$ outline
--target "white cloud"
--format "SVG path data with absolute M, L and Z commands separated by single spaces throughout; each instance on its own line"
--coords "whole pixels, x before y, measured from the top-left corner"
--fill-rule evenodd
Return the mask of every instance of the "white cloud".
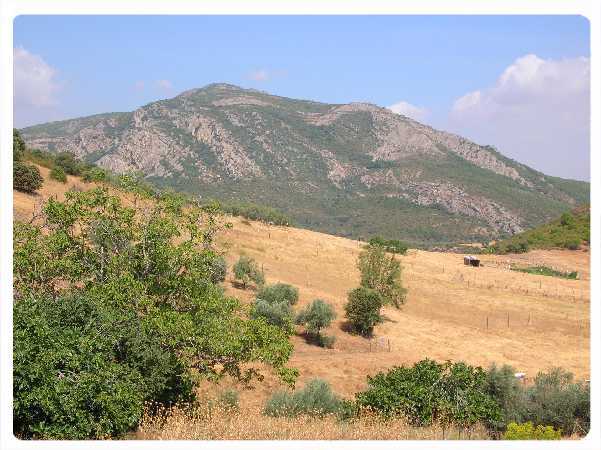
M 173 87 L 173 83 L 172 85 L 171 81 L 164 79 L 160 80 L 159 79 L 156 83 L 157 87 L 164 90 L 171 90 Z
M 57 71 L 39 56 L 31 53 L 22 47 L 13 48 L 14 93 L 13 106 L 16 126 L 33 123 L 48 114 L 52 115 L 52 110 L 58 103 L 57 95 L 59 90 L 59 84 L 57 80 Z
M 398 114 L 404 115 L 418 121 L 422 121 L 426 119 L 429 115 L 429 111 L 425 108 L 420 107 L 416 106 L 404 101 L 401 101 L 387 107 L 390 110 Z
M 449 127 L 458 133 L 463 134 L 483 144 L 494 144 L 504 154 L 550 174 L 587 179 L 589 171 L 590 93 L 590 59 L 582 57 L 558 60 L 546 59 L 530 54 L 517 59 L 501 73 L 494 85 L 470 92 L 455 100 L 449 118 Z
M 267 81 L 272 77 L 272 75 L 268 70 L 264 69 L 258 69 L 260 70 L 255 70 L 249 73 L 249 78 L 254 81 L 262 82 Z

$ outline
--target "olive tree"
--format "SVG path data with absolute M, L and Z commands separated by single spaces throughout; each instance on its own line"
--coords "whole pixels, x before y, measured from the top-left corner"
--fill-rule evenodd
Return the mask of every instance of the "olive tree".
M 248 283 L 252 281 L 259 287 L 263 285 L 265 281 L 263 273 L 259 269 L 255 260 L 249 257 L 242 255 L 234 265 L 233 270 L 235 278 L 240 281 L 245 289 L 246 289 Z
M 316 338 L 318 343 L 323 346 L 331 346 L 333 343 L 333 337 L 322 336 L 321 332 L 323 328 L 327 328 L 331 323 L 335 319 L 336 315 L 332 305 L 320 299 L 315 299 L 297 314 L 295 321 L 296 325 L 304 325 L 308 333 Z
M 387 256 L 385 249 L 382 245 L 376 244 L 370 244 L 363 250 L 359 256 L 357 264 L 361 274 L 361 286 L 377 291 L 381 296 L 384 303 L 393 305 L 398 308 L 405 302 L 406 296 L 406 289 L 402 286 L 401 275 L 401 265 L 394 255 Z
M 349 321 L 352 327 L 359 333 L 365 336 L 371 336 L 374 326 L 381 321 L 380 310 L 383 304 L 381 295 L 375 290 L 364 287 L 359 287 L 348 293 L 348 301 L 345 307 L 345 316 Z

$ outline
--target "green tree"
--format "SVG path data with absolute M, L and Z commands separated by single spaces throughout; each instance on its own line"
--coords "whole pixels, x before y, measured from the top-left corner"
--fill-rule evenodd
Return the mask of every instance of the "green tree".
M 13 161 L 17 161 L 21 160 L 26 149 L 26 146 L 20 134 L 17 129 L 13 128 Z
M 361 286 L 377 291 L 381 296 L 384 303 L 393 305 L 398 308 L 405 302 L 406 296 L 406 289 L 402 287 L 401 276 L 401 265 L 394 255 L 387 256 L 384 247 L 378 244 L 369 245 L 360 253 L 357 265 L 361 273 Z
M 383 304 L 381 295 L 375 290 L 364 287 L 360 287 L 349 292 L 347 304 L 345 306 L 345 316 L 349 321 L 352 327 L 359 333 L 367 337 L 372 334 L 374 326 L 381 321 L 380 310 Z
M 290 305 L 293 305 L 297 303 L 299 295 L 298 288 L 288 284 L 282 283 L 275 283 L 275 284 L 263 286 L 257 294 L 257 298 L 260 298 L 270 303 L 284 302 Z
M 246 288 L 248 283 L 252 281 L 256 286 L 261 287 L 264 283 L 264 277 L 255 260 L 242 254 L 233 267 L 234 277 L 242 283 L 244 288 Z
M 73 153 L 69 152 L 59 152 L 55 157 L 54 161 L 55 165 L 63 169 L 67 174 L 77 176 L 81 175 L 82 166 L 82 162 L 78 161 L 76 157 Z
M 65 172 L 61 167 L 57 166 L 51 169 L 50 174 L 50 178 L 60 182 L 62 183 L 66 183 L 67 181 L 67 177 Z
M 293 312 L 291 306 L 285 302 L 270 302 L 257 297 L 251 309 L 251 317 L 257 319 L 260 317 L 264 318 L 268 323 L 276 326 L 286 331 L 286 333 L 291 334 L 293 330 L 292 323 Z
M 169 402 L 186 395 L 180 390 L 188 383 L 195 384 L 203 379 L 216 380 L 227 374 L 244 382 L 263 377 L 253 362 L 268 364 L 285 382 L 293 383 L 298 371 L 285 367 L 293 347 L 284 331 L 261 320 L 249 318 L 244 307 L 237 299 L 227 296 L 211 279 L 213 262 L 217 256 L 214 239 L 217 232 L 224 227 L 215 211 L 186 206 L 170 195 L 159 196 L 152 202 L 139 202 L 140 207 L 126 207 L 104 187 L 83 192 L 68 191 L 64 201 L 50 199 L 43 208 L 44 224 L 36 225 L 16 222 L 14 229 L 14 275 L 15 309 L 14 378 L 15 428 L 22 437 L 50 437 L 73 438 L 115 436 L 134 427 L 144 402 Z
M 321 346 L 324 344 L 321 333 L 322 329 L 327 328 L 331 323 L 335 319 L 336 315 L 332 305 L 320 299 L 316 299 L 300 311 L 296 317 L 295 322 L 298 325 L 304 325 L 308 333 L 316 337 Z
M 34 193 L 42 187 L 43 183 L 43 179 L 38 168 L 33 165 L 25 163 L 19 160 L 13 162 L 13 188 L 20 191 L 28 193 Z

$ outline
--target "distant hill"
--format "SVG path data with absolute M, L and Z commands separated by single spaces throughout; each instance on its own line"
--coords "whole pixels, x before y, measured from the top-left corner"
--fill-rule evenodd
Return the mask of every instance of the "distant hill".
M 555 220 L 526 231 L 515 235 L 508 239 L 498 242 L 492 247 L 495 253 L 521 253 L 531 249 L 565 248 L 574 250 L 578 249 L 582 245 L 589 245 L 590 241 L 590 209 L 589 205 L 585 205 L 565 213 Z
M 375 235 L 422 244 L 475 241 L 481 242 L 510 235 L 545 222 L 578 205 L 589 201 L 589 184 L 547 176 L 504 156 L 492 147 L 479 145 L 459 136 L 434 129 L 384 108 L 365 103 L 329 104 L 287 98 L 225 84 L 213 84 L 200 89 L 187 91 L 171 99 L 151 103 L 132 112 L 110 113 L 34 126 L 21 130 L 25 142 L 31 147 L 54 152 L 71 151 L 81 158 L 117 172 L 141 171 L 150 182 L 210 198 L 232 201 L 242 200 L 273 207 L 286 213 L 299 226 L 344 236 L 369 238 Z

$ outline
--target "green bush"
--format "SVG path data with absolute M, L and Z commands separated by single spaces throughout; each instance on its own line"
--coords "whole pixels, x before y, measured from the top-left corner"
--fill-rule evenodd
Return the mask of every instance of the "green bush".
M 276 225 L 289 226 L 292 224 L 292 220 L 285 214 L 273 208 L 252 203 L 234 202 L 225 202 L 221 204 L 221 209 L 225 212 L 234 216 L 240 216 L 252 220 L 256 220 Z
M 14 161 L 13 166 L 13 188 L 20 191 L 28 193 L 34 193 L 42 187 L 43 183 L 43 179 L 38 168 L 33 165 L 27 164 L 21 161 Z
M 104 170 L 98 167 L 90 167 L 83 171 L 81 175 L 83 182 L 100 182 L 106 180 L 108 174 Z
M 306 384 L 303 389 L 290 393 L 283 391 L 279 391 L 275 392 L 265 405 L 264 414 L 273 417 L 293 417 L 301 415 L 322 416 L 329 414 L 336 414 L 340 412 L 344 405 L 342 400 L 333 392 L 330 386 L 326 381 L 319 379 L 313 379 Z
M 348 301 L 345 307 L 345 316 L 355 331 L 367 337 L 372 334 L 374 326 L 381 321 L 380 310 L 382 306 L 382 299 L 380 295 L 377 291 L 363 287 L 359 287 L 348 293 Z
M 65 172 L 61 167 L 57 166 L 57 167 L 52 168 L 50 172 L 50 178 L 60 182 L 62 183 L 66 183 L 67 181 L 67 176 Z
M 26 149 L 25 144 L 20 134 L 17 129 L 13 128 L 13 161 L 19 161 L 21 160 Z
M 284 302 L 290 305 L 293 305 L 297 303 L 299 296 L 298 288 L 288 284 L 282 283 L 275 283 L 277 284 L 268 285 L 261 288 L 257 294 L 257 297 L 271 303 Z
M 369 245 L 373 246 L 375 245 L 382 246 L 385 250 L 389 252 L 398 254 L 405 255 L 409 247 L 407 243 L 394 239 L 390 240 L 386 240 L 379 236 L 375 236 L 369 240 Z
M 271 303 L 260 298 L 257 298 L 254 303 L 251 309 L 251 317 L 255 319 L 262 317 L 270 324 L 274 325 L 284 330 L 288 333 L 292 333 L 292 320 L 293 314 L 290 305 L 284 302 L 279 302 Z
M 81 173 L 83 165 L 76 157 L 73 153 L 69 152 L 61 152 L 56 155 L 54 159 L 55 166 L 62 168 L 67 174 L 75 176 L 79 176 Z
M 424 426 L 439 422 L 445 429 L 451 425 L 466 429 L 478 423 L 496 420 L 500 414 L 499 407 L 495 401 L 486 391 L 486 373 L 479 367 L 473 367 L 461 362 L 440 364 L 428 359 L 416 363 L 413 367 L 394 367 L 386 373 L 380 373 L 373 377 L 368 377 L 368 389 L 356 395 L 358 405 L 362 408 L 367 408 L 380 413 L 385 417 L 403 415 L 415 426 Z
M 361 286 L 367 288 L 377 291 L 380 295 L 384 303 L 393 305 L 398 308 L 405 302 L 406 296 L 406 289 L 402 287 L 401 276 L 401 263 L 393 256 L 387 256 L 383 247 L 379 245 L 369 245 L 360 253 L 357 266 L 361 273 Z
M 521 424 L 513 423 L 513 422 L 508 425 L 507 430 L 503 435 L 503 440 L 557 440 L 561 439 L 561 430 L 556 430 L 551 426 L 547 426 L 539 425 L 535 427 L 532 422 L 528 422 Z
M 516 370 L 513 367 L 506 365 L 499 367 L 493 364 L 487 372 L 486 387 L 486 391 L 491 397 L 495 399 L 501 410 L 501 415 L 495 420 L 485 424 L 492 431 L 498 433 L 506 430 L 509 423 L 514 422 L 519 423 L 523 421 L 526 413 L 525 401 L 526 399 L 523 385 L 520 380 L 515 377 Z
M 216 284 L 224 282 L 227 274 L 227 264 L 226 259 L 220 256 L 213 259 L 211 265 L 211 281 Z
M 265 282 L 263 273 L 259 269 L 255 260 L 246 256 L 242 255 L 233 267 L 234 277 L 242 283 L 244 288 L 246 288 L 248 283 L 252 281 L 260 288 Z
M 563 433 L 570 435 L 576 433 L 583 435 L 587 434 L 590 427 L 590 390 L 588 384 L 581 382 L 574 382 L 572 374 L 560 368 L 556 368 L 546 373 L 539 373 L 536 377 L 533 385 L 525 389 L 525 408 L 527 412 L 524 416 L 524 420 L 530 421 L 537 425 L 550 425 L 557 429 L 561 429 Z
M 320 299 L 316 299 L 297 314 L 295 321 L 296 325 L 304 325 L 309 334 L 317 337 L 317 342 L 319 345 L 331 348 L 334 342 L 334 337 L 321 336 L 321 330 L 329 326 L 336 316 L 333 307 L 328 303 Z
M 239 410 L 239 396 L 238 392 L 234 389 L 227 389 L 220 393 L 219 398 L 219 402 L 225 409 L 232 410 Z

